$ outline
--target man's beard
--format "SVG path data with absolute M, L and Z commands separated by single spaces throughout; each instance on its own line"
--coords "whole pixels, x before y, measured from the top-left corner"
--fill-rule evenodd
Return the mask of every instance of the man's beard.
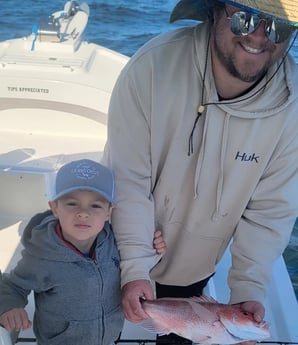
M 221 36 L 215 35 L 214 45 L 215 54 L 217 54 L 218 58 L 222 65 L 230 74 L 232 76 L 244 82 L 251 83 L 257 82 L 258 81 L 263 78 L 271 64 L 272 63 L 268 63 L 264 65 L 262 69 L 257 72 L 256 74 L 252 74 L 244 73 L 238 69 L 237 69 L 233 55 L 229 55 L 226 53 L 224 51 L 218 43 L 220 39 Z

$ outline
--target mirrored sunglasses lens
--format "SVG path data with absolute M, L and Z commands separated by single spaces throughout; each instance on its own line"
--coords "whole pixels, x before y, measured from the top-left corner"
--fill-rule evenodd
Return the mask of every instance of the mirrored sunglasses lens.
M 278 20 L 273 20 L 273 22 L 271 26 L 271 30 L 269 38 L 273 35 L 272 34 L 273 31 L 274 39 L 272 39 L 275 43 L 281 43 L 287 40 L 291 35 L 295 29 L 293 26 Z
M 249 22 L 248 31 L 248 33 L 250 33 L 254 32 L 257 28 L 260 22 L 260 19 L 257 14 L 256 16 L 255 13 L 253 16 L 252 14 Z
M 237 11 L 239 12 L 235 12 L 230 18 L 230 22 L 231 30 L 235 35 L 245 35 L 249 33 L 250 23 L 251 16 L 249 13 L 242 11 Z
M 265 31 L 268 38 L 272 41 L 276 43 L 281 43 L 287 40 L 294 30 L 294 27 L 284 22 L 277 19 L 263 18 L 265 19 L 260 18 L 259 15 L 243 11 L 239 11 L 234 13 L 230 18 L 230 22 L 231 30 L 235 35 L 246 35 L 254 32 L 257 28 L 261 20 L 266 20 Z

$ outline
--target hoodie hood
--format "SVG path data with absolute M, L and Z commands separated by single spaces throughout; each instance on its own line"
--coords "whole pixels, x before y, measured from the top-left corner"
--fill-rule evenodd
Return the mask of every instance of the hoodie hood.
M 253 90 L 241 97 L 236 98 L 230 101 L 222 101 L 219 105 L 220 108 L 231 115 L 241 118 L 248 118 L 252 119 L 259 118 L 263 118 L 277 114 L 287 108 L 297 97 L 297 85 L 294 85 L 292 75 L 296 73 L 296 68 L 295 63 L 291 57 L 290 57 L 283 62 L 279 61 L 276 63 L 269 69 L 268 73 Z M 290 79 L 287 77 L 291 75 Z
M 195 29 L 194 52 L 194 62 L 198 70 L 198 74 L 205 77 L 203 82 L 204 86 L 204 99 L 200 101 L 206 106 L 212 104 L 216 105 L 224 111 L 228 113 L 232 116 L 243 118 L 264 118 L 278 113 L 287 107 L 297 97 L 298 89 L 298 84 L 293 82 L 298 78 L 296 64 L 293 58 L 289 54 L 284 58 L 279 60 L 269 68 L 268 72 L 264 78 L 248 93 L 240 97 L 225 101 L 220 101 L 215 86 L 211 63 L 211 59 L 207 59 L 206 54 L 203 59 L 201 51 L 206 51 L 210 55 L 210 50 L 208 47 L 208 38 L 209 23 L 200 25 Z M 208 62 L 205 68 L 206 58 Z M 203 71 L 206 67 L 206 72 Z
M 65 250 L 66 246 L 64 242 L 57 236 L 56 231 L 57 219 L 49 209 L 48 211 L 35 215 L 29 222 L 25 228 L 23 233 L 22 242 L 30 255 L 38 257 L 41 259 L 56 261 L 71 262 L 85 260 L 71 249 Z M 109 235 L 110 228 L 107 222 L 104 228 L 98 235 L 97 240 L 97 247 L 101 245 Z

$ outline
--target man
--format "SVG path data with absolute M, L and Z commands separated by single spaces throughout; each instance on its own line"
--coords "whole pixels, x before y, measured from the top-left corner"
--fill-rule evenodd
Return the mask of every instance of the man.
M 105 153 L 105 161 L 115 173 L 117 205 L 112 221 L 122 261 L 122 302 L 126 318 L 135 323 L 147 318 L 139 299 L 154 299 L 154 294 L 150 280 L 156 281 L 156 297 L 199 295 L 216 267 L 231 239 L 232 266 L 229 273 L 230 303 L 239 303 L 245 311 L 253 311 L 256 321 L 265 317 L 263 303 L 273 263 L 281 255 L 287 244 L 298 212 L 298 82 L 297 66 L 287 52 L 296 35 L 294 23 L 298 21 L 298 1 L 278 0 L 269 2 L 264 0 L 252 2 L 245 0 L 236 1 L 180 0 L 172 14 L 172 20 L 187 18 L 203 21 L 198 26 L 180 29 L 162 35 L 150 41 L 135 54 L 120 75 L 112 95 L 109 112 L 108 137 Z M 154 228 L 161 229 L 167 245 L 167 252 L 160 262 L 151 247 Z M 259 8 L 249 8 L 251 3 Z

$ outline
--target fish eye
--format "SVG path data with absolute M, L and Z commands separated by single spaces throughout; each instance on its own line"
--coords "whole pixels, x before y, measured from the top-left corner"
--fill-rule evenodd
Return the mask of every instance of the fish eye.
M 246 316 L 250 315 L 248 314 L 250 313 L 246 311 L 242 311 L 242 314 Z

